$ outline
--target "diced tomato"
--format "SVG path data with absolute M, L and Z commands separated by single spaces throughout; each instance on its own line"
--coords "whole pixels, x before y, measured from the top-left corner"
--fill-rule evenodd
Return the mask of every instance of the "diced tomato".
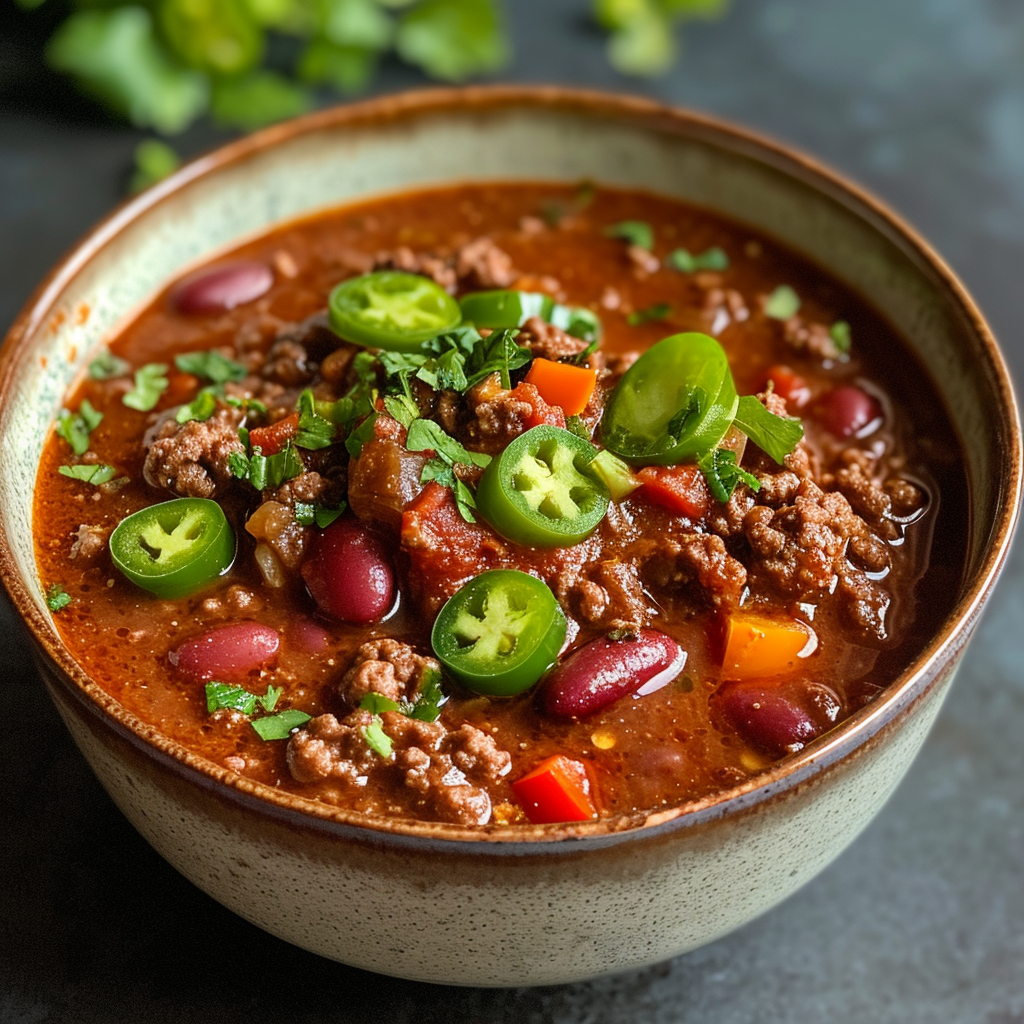
M 763 391 L 771 380 L 775 393 L 780 396 L 791 410 L 802 408 L 811 399 L 811 392 L 807 383 L 803 378 L 788 367 L 783 365 L 774 365 L 765 373 L 762 385 Z
M 535 824 L 542 824 L 585 821 L 594 819 L 597 813 L 590 792 L 591 788 L 586 766 L 581 762 L 559 754 L 545 759 L 524 776 L 512 784 L 512 789 L 530 821 Z
M 532 411 L 530 415 L 523 422 L 527 430 L 540 425 L 550 425 L 565 428 L 566 422 L 564 413 L 561 407 L 549 405 L 541 396 L 536 387 L 532 384 L 524 382 L 516 386 L 511 393 L 511 397 L 530 406 Z
M 249 438 L 252 449 L 259 447 L 264 457 L 279 453 L 289 441 L 297 435 L 299 427 L 299 413 L 295 412 L 290 415 L 267 426 L 254 428 L 250 431 Z
M 192 401 L 199 386 L 199 378 L 189 373 L 172 371 L 167 375 L 168 387 L 160 399 L 169 405 L 177 405 Z
M 676 466 L 648 466 L 639 471 L 638 476 L 642 482 L 640 494 L 653 503 L 661 506 L 676 514 L 684 515 L 693 520 L 701 519 L 709 510 L 711 503 L 711 495 L 702 474 L 696 465 L 687 464 Z

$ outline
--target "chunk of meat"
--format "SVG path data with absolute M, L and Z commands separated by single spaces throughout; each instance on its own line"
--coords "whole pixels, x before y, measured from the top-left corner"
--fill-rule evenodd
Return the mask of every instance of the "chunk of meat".
M 582 620 L 604 627 L 619 628 L 628 625 L 639 627 L 648 623 L 656 611 L 645 594 L 636 568 L 633 564 L 614 559 L 603 560 L 583 578 L 577 582 L 574 588 L 574 606 Z
M 150 485 L 169 490 L 181 496 L 211 498 L 233 480 L 227 464 L 231 453 L 245 454 L 245 449 L 238 436 L 238 427 L 242 418 L 241 410 L 221 407 L 205 422 L 192 420 L 180 425 L 173 419 L 167 419 L 159 429 L 155 439 L 149 444 L 144 466 L 144 477 Z
M 474 418 L 466 425 L 466 439 L 482 450 L 496 452 L 505 448 L 511 440 L 532 427 L 547 424 L 565 427 L 565 416 L 561 409 L 546 403 L 534 385 L 523 382 L 510 391 L 502 388 L 497 374 L 487 377 L 473 388 L 466 397 Z
M 367 710 L 357 710 L 341 722 L 332 714 L 324 714 L 314 717 L 289 738 L 287 750 L 287 764 L 294 778 L 300 782 L 309 783 L 330 779 L 358 786 L 360 778 L 365 778 L 375 767 L 379 757 L 368 745 L 362 731 L 373 723 L 373 715 Z
M 588 343 L 549 323 L 538 317 L 531 317 L 524 323 L 516 340 L 518 344 L 529 348 L 534 356 L 556 361 L 564 357 L 576 355 L 585 349 Z
M 429 277 L 447 291 L 454 292 L 458 283 L 458 275 L 451 261 L 432 254 L 418 254 L 407 246 L 400 246 L 393 250 L 379 252 L 374 259 L 374 269 L 396 269 Z
M 460 281 L 464 286 L 485 289 L 508 288 L 518 275 L 513 266 L 511 257 L 488 237 L 483 236 L 461 247 L 456 253 L 455 270 Z
M 693 583 L 699 586 L 708 600 L 720 608 L 738 604 L 747 580 L 747 571 L 743 564 L 729 553 L 722 538 L 714 534 L 690 533 L 675 537 L 666 536 L 653 539 L 644 557 L 643 575 L 656 585 L 667 588 Z
M 373 692 L 397 702 L 415 700 L 425 677 L 440 671 L 439 663 L 433 658 L 420 655 L 408 644 L 389 638 L 381 638 L 363 644 L 357 652 L 355 660 L 343 677 L 338 692 L 349 705 L 357 706 L 366 695 Z
M 71 547 L 70 555 L 71 559 L 80 559 L 84 561 L 92 561 L 106 548 L 108 531 L 101 527 L 87 524 L 83 524 L 78 527 L 76 538 Z

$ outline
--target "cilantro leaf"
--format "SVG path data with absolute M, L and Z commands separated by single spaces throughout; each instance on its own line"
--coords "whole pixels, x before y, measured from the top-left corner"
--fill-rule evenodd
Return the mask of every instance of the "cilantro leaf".
M 530 350 L 514 342 L 518 332 L 512 329 L 497 332 L 475 344 L 466 361 L 465 372 L 467 379 L 467 387 L 472 387 L 491 374 L 496 372 L 500 375 L 502 387 L 507 390 L 511 389 L 510 372 L 527 365 L 533 358 Z
M 108 349 L 104 349 L 88 366 L 89 377 L 94 380 L 107 380 L 126 375 L 130 369 L 130 364 L 125 360 L 112 354 Z
M 75 454 L 80 455 L 84 454 L 89 448 L 89 437 L 91 433 L 103 419 L 103 414 L 99 413 L 91 404 L 88 399 L 83 399 L 76 414 L 63 409 L 59 416 L 54 431 L 61 437 L 68 442 Z
M 315 399 L 310 389 L 305 389 L 300 395 L 298 402 L 299 426 L 294 443 L 299 447 L 309 450 L 316 450 L 328 447 L 333 443 L 335 434 L 335 424 L 317 412 Z
M 410 451 L 435 450 L 441 458 L 450 463 L 458 463 L 486 467 L 491 461 L 491 455 L 469 451 L 456 440 L 446 433 L 440 425 L 430 419 L 418 418 L 412 422 L 408 430 L 406 448 Z
M 331 85 L 346 95 L 361 92 L 369 83 L 378 64 L 378 50 L 362 46 L 336 44 L 327 39 L 315 38 L 305 47 L 298 62 L 297 73 L 302 80 L 310 83 Z
M 840 320 L 833 323 L 830 329 L 829 334 L 837 350 L 842 358 L 846 360 L 849 356 L 852 348 L 852 336 L 850 326 L 848 322 Z
M 499 71 L 510 57 L 496 0 L 422 0 L 401 17 L 395 40 L 396 51 L 403 60 L 420 67 L 432 77 L 450 81 L 462 81 L 476 74 Z
M 777 463 L 783 464 L 785 457 L 793 451 L 803 436 L 804 431 L 799 419 L 781 417 L 772 413 L 754 396 L 744 396 L 739 399 L 734 425 Z
M 793 288 L 787 285 L 779 285 L 769 296 L 764 307 L 765 315 L 778 320 L 788 320 L 798 312 L 801 306 L 801 300 Z
M 358 705 L 360 709 L 371 711 L 375 716 L 387 712 L 396 711 L 400 711 L 401 705 L 397 702 L 375 691 L 371 691 L 364 696 Z
M 669 254 L 666 262 L 675 269 L 683 273 L 691 273 L 704 270 L 713 271 L 722 271 L 728 268 L 730 264 L 729 257 L 721 247 L 713 247 L 700 254 L 692 254 L 684 248 L 678 248 Z
M 414 700 L 397 702 L 375 691 L 371 691 L 360 701 L 359 708 L 370 711 L 376 716 L 389 712 L 399 712 L 407 717 L 421 721 L 433 722 L 441 715 L 441 709 L 447 700 L 442 687 L 442 673 L 437 669 L 426 669 L 421 680 L 419 690 Z
M 363 445 L 374 438 L 374 427 L 377 417 L 377 413 L 371 413 L 351 432 L 345 442 L 345 446 L 351 458 L 358 459 L 361 454 Z
M 206 683 L 205 690 L 208 713 L 225 709 L 238 711 L 251 716 L 256 710 L 258 705 L 268 712 L 273 710 L 284 688 L 269 686 L 265 695 L 261 696 L 237 686 L 216 682 Z
M 671 305 L 667 303 L 656 303 L 645 309 L 632 312 L 627 317 L 627 323 L 631 326 L 636 326 L 653 321 L 660 321 L 664 320 L 671 315 L 672 311 Z
M 228 458 L 228 468 L 232 475 L 239 479 L 248 481 L 257 490 L 275 490 L 285 482 L 301 474 L 305 468 L 300 456 L 292 445 L 288 444 L 281 451 L 270 456 L 263 456 L 258 446 L 249 457 L 240 452 L 231 452 Z
M 134 377 L 133 388 L 122 397 L 122 402 L 125 406 L 139 411 L 148 412 L 154 408 L 162 395 L 169 385 L 166 375 L 168 368 L 167 364 L 159 363 L 154 363 L 145 365 L 135 372 Z
M 65 477 L 97 485 L 104 483 L 112 479 L 116 474 L 116 470 L 113 466 L 101 463 L 95 464 L 63 465 L 58 468 L 58 472 Z
M 53 584 L 46 590 L 46 602 L 48 607 L 52 612 L 56 612 L 60 611 L 69 605 L 72 601 L 71 597 L 60 584 Z
M 414 420 L 419 418 L 419 409 L 411 398 L 403 394 L 398 396 L 386 396 L 383 400 L 385 408 L 389 415 L 408 429 Z
M 169 53 L 157 34 L 150 12 L 135 5 L 103 10 L 83 10 L 72 14 L 58 29 L 46 47 L 47 60 L 53 67 L 74 77 L 81 89 L 140 127 L 151 127 L 165 134 L 173 134 L 182 130 L 206 110 L 209 98 L 208 80 L 204 75 L 181 64 Z
M 370 749 L 383 758 L 390 758 L 393 752 L 393 743 L 391 739 L 384 731 L 382 727 L 382 720 L 379 714 L 374 714 L 370 724 L 361 728 L 361 733 Z
M 176 422 L 182 424 L 192 420 L 204 422 L 212 416 L 216 409 L 219 388 L 215 386 L 201 389 L 191 403 L 184 404 L 175 415 Z
M 654 241 L 654 235 L 652 226 L 646 222 L 634 220 L 627 220 L 607 227 L 603 230 L 606 236 L 623 240 L 629 244 L 634 245 L 649 251 L 653 249 Z
M 698 461 L 698 466 L 707 481 L 710 491 L 717 501 L 724 503 L 728 501 L 739 482 L 744 482 L 754 491 L 759 490 L 761 485 L 757 478 L 737 465 L 736 453 L 729 449 L 715 448 Z
M 316 525 L 319 529 L 324 529 L 337 519 L 345 510 L 347 504 L 343 501 L 335 508 L 328 508 L 318 503 L 294 502 L 294 514 L 296 522 L 304 526 Z
M 178 370 L 208 380 L 217 386 L 230 381 L 237 382 L 245 378 L 248 372 L 245 366 L 224 356 L 216 350 L 206 350 L 181 354 L 175 357 L 175 365 Z
M 211 114 L 219 124 L 249 131 L 306 112 L 312 105 L 312 99 L 307 90 L 274 71 L 257 70 L 241 76 L 236 75 L 215 79 L 211 101 Z
M 249 723 L 264 741 L 288 739 L 293 730 L 302 726 L 311 719 L 311 715 L 296 709 L 289 709 L 275 715 L 256 719 Z

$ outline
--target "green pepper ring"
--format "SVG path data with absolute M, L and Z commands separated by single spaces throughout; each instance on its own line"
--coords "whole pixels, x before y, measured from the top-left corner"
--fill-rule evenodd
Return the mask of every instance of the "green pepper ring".
M 212 500 L 197 498 L 180 498 L 142 509 L 121 521 L 110 535 L 109 547 L 113 563 L 130 581 L 161 598 L 176 599 L 197 592 L 229 569 L 234 559 L 236 547 L 235 535 L 220 506 Z
M 369 347 L 408 352 L 417 352 L 423 342 L 451 330 L 462 322 L 462 313 L 458 302 L 431 279 L 402 271 L 384 270 L 349 279 L 336 286 L 329 296 L 329 318 L 332 329 L 344 340 Z
M 456 679 L 472 691 L 491 696 L 513 696 L 533 686 L 555 662 L 565 641 L 567 626 L 565 615 L 551 591 L 540 579 L 517 570 L 489 570 L 469 581 L 442 607 L 432 629 L 431 642 L 434 653 Z
M 607 487 L 589 467 L 598 450 L 586 440 L 564 429 L 549 424 L 532 428 L 513 440 L 486 469 L 478 485 L 476 499 L 480 513 L 499 534 L 515 543 L 542 548 L 574 545 L 588 536 L 606 515 L 610 498 Z

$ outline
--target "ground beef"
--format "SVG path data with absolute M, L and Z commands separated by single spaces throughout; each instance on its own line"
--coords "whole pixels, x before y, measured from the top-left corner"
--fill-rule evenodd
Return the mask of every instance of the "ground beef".
M 318 503 L 327 508 L 335 507 L 345 497 L 345 478 L 333 479 L 315 471 L 305 471 L 281 485 L 272 495 L 273 499 L 283 504 L 294 504 L 295 502 Z
M 642 246 L 632 244 L 627 247 L 626 252 L 635 276 L 642 279 L 656 273 L 660 268 L 660 262 L 654 254 Z
M 517 343 L 530 349 L 534 356 L 556 361 L 564 357 L 576 355 L 587 347 L 588 342 L 579 339 L 537 317 L 531 317 L 523 325 Z
M 463 287 L 485 289 L 508 288 L 517 276 L 510 256 L 496 245 L 490 238 L 483 236 L 460 248 L 456 254 L 455 269 L 457 275 Z
M 440 671 L 439 663 L 433 658 L 419 655 L 408 644 L 389 638 L 383 638 L 364 643 L 359 649 L 353 662 L 339 685 L 339 693 L 349 705 L 356 706 L 369 693 L 374 692 L 395 701 L 411 701 L 415 699 L 426 676 Z
M 503 448 L 513 439 L 525 431 L 527 424 L 534 412 L 534 405 L 520 397 L 528 392 L 535 394 L 536 390 L 533 385 L 523 384 L 513 392 L 502 388 L 497 374 L 493 374 L 474 386 L 467 394 L 467 402 L 473 417 L 466 429 L 468 438 L 472 441 L 487 441 L 488 447 L 497 450 Z
M 106 548 L 108 531 L 101 527 L 83 524 L 77 530 L 76 538 L 71 547 L 70 555 L 71 559 L 80 559 L 84 561 L 92 561 Z
M 722 538 L 714 534 L 691 533 L 675 537 L 660 538 L 654 553 L 645 560 L 643 576 L 656 585 L 665 588 L 695 583 L 699 585 L 705 596 L 716 606 L 730 606 L 738 603 L 747 579 L 747 572 L 743 564 L 729 553 Z
M 844 358 L 831 336 L 829 326 L 821 323 L 806 320 L 803 316 L 798 313 L 781 323 L 781 327 L 783 339 L 794 351 L 828 361 L 838 361 Z M 760 296 L 762 307 L 767 300 L 767 296 Z
M 172 418 L 165 421 L 148 447 L 144 468 L 145 479 L 151 485 L 169 490 L 181 496 L 211 498 L 233 479 L 227 465 L 231 453 L 245 454 L 245 450 L 238 436 L 238 427 L 242 418 L 241 410 L 222 407 L 204 422 L 192 420 L 180 425 Z
M 288 739 L 287 764 L 296 781 L 307 783 L 330 779 L 355 785 L 377 765 L 378 757 L 367 744 L 361 730 L 372 724 L 373 716 L 369 711 L 362 710 L 353 712 L 342 722 L 331 714 L 325 714 L 314 717 Z
M 459 276 L 451 262 L 431 254 L 418 254 L 406 246 L 400 246 L 394 250 L 378 253 L 374 260 L 374 269 L 396 269 L 429 277 L 447 291 L 455 292 Z
M 573 604 L 582 620 L 604 627 L 615 628 L 623 624 L 629 624 L 637 627 L 648 624 L 655 610 L 645 594 L 635 566 L 615 559 L 602 561 L 583 578 L 576 583 L 573 589 Z

